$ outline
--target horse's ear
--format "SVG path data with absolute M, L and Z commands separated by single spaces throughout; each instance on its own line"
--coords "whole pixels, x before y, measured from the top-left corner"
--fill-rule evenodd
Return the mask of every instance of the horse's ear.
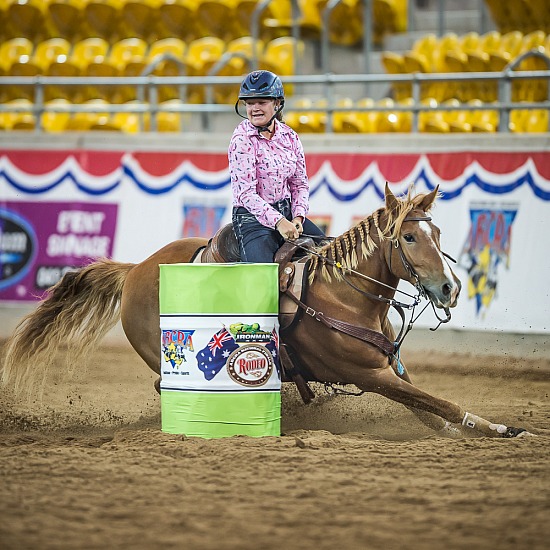
M 439 185 L 437 185 L 432 192 L 426 194 L 419 205 L 419 209 L 420 207 L 424 212 L 428 212 L 431 208 L 432 207 L 434 202 L 438 196 Z
M 386 180 L 385 189 L 385 196 L 386 210 L 389 212 L 395 211 L 397 209 L 398 205 L 398 200 L 395 196 L 390 189 L 388 182 Z

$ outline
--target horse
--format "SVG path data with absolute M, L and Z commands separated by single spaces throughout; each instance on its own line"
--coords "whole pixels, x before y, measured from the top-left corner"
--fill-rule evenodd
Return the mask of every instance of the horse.
M 384 205 L 339 236 L 307 250 L 307 294 L 301 297 L 290 295 L 302 313 L 287 330 L 281 330 L 281 347 L 287 348 L 306 379 L 336 384 L 354 385 L 362 391 L 380 394 L 405 406 L 415 413 L 419 420 L 443 436 L 456 437 L 486 436 L 495 437 L 511 437 L 530 435 L 526 430 L 489 421 L 463 409 L 457 404 L 432 395 L 414 385 L 401 357 L 402 334 L 398 336 L 388 318 L 389 308 L 399 303 L 395 298 L 399 280 L 409 281 L 418 291 L 418 296 L 429 300 L 434 308 L 445 312 L 450 320 L 450 309 L 456 306 L 462 286 L 440 245 L 440 231 L 429 214 L 439 194 L 438 186 L 428 193 L 413 193 L 412 185 L 404 196 L 396 197 L 386 182 Z M 159 264 L 185 263 L 193 261 L 198 251 L 208 246 L 209 240 L 201 238 L 185 238 L 170 243 L 140 263 L 124 263 L 104 258 L 66 274 L 49 291 L 34 311 L 22 319 L 7 342 L 1 382 L 18 390 L 36 381 L 41 375 L 44 380 L 57 350 L 64 345 L 70 345 L 72 365 L 88 353 L 119 320 L 130 344 L 147 365 L 159 375 L 161 360 L 159 318 Z

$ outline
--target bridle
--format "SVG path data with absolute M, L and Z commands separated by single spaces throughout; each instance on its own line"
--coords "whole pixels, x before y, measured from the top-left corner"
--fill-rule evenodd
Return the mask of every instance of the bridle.
M 394 345 L 397 355 L 404 339 L 415 323 L 428 306 L 431 305 L 439 324 L 434 328 L 429 329 L 433 331 L 437 330 L 441 324 L 449 322 L 451 318 L 449 308 L 445 308 L 446 318 L 439 317 L 435 306 L 420 283 L 419 277 L 403 251 L 398 239 L 394 239 L 389 242 L 390 249 L 389 254 L 388 267 L 391 271 L 392 252 L 391 247 L 397 249 L 404 268 L 414 282 L 417 294 L 413 295 L 362 273 L 352 268 L 344 266 L 339 262 L 328 258 L 295 241 L 296 246 L 317 257 L 321 262 L 339 270 L 342 280 L 357 292 L 371 299 L 382 302 L 394 308 L 400 316 L 402 325 Z M 349 275 L 372 282 L 406 296 L 412 300 L 410 303 L 401 302 L 392 298 L 388 298 L 380 294 L 375 294 L 362 289 L 351 281 Z M 401 223 L 417 221 L 431 221 L 432 217 L 426 216 L 406 217 Z M 415 317 L 415 309 L 424 297 L 428 302 L 420 312 Z M 406 323 L 404 309 L 411 310 L 410 321 Z M 445 257 L 456 263 L 456 260 L 449 255 L 441 251 Z

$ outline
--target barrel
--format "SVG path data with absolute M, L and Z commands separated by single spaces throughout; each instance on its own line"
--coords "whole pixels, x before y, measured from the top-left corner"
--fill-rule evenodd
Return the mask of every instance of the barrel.
M 256 437 L 280 435 L 281 403 L 281 380 L 278 343 L 279 337 L 278 311 L 279 307 L 278 268 L 277 264 L 161 264 L 159 283 L 161 346 L 161 414 L 162 432 L 208 438 L 214 438 L 244 435 Z

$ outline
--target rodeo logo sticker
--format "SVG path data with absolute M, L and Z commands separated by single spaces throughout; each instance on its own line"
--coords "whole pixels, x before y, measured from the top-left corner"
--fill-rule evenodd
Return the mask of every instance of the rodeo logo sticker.
M 233 352 L 227 362 L 227 371 L 230 377 L 237 383 L 243 386 L 252 387 L 258 387 L 267 383 L 273 371 L 273 356 L 265 346 L 253 344 L 246 344 Z

